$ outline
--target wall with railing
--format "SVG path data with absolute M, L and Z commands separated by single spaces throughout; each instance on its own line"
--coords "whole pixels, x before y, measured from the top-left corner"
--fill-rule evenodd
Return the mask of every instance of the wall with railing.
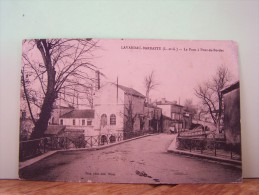
M 97 148 L 102 146 L 111 144 L 125 140 L 141 136 L 152 133 L 154 132 L 133 131 L 135 132 L 125 132 L 110 134 L 102 134 L 94 136 L 83 136 L 83 135 L 75 137 L 68 136 L 56 137 L 58 136 L 51 137 L 47 137 L 39 139 L 30 140 L 26 141 L 21 141 L 20 143 L 19 154 L 19 159 L 20 161 L 24 161 L 33 158 L 49 151 L 58 150 L 64 150 L 82 148 Z
M 180 150 L 184 150 L 193 153 L 198 153 L 206 155 L 213 156 L 230 159 L 237 160 L 241 161 L 241 145 L 235 145 L 226 143 L 226 141 L 222 141 L 214 139 L 204 138 L 184 137 L 177 137 L 177 149 Z

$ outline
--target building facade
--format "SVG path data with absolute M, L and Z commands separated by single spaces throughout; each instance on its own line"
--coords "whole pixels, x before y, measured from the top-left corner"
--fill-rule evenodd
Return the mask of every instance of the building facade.
M 170 129 L 170 130 L 178 132 L 190 128 L 192 121 L 192 117 L 190 113 L 183 108 L 185 107 L 176 103 L 178 102 L 174 101 L 175 102 L 168 101 L 164 98 L 160 101 L 158 101 L 156 102 L 157 106 L 161 108 L 162 109 L 162 113 L 165 119 L 167 120 L 164 124 L 168 125 L 163 127 L 168 130 Z M 168 120 L 169 118 L 172 120 Z
M 239 82 L 236 82 L 222 90 L 224 106 L 224 129 L 223 129 L 225 134 L 226 142 L 229 143 L 236 145 L 240 145 L 241 141 L 241 134 L 240 113 L 240 97 Z
M 83 110 L 78 110 L 76 109 L 64 114 L 59 117 L 59 125 L 67 126 L 66 127 L 66 132 L 70 132 L 68 131 L 74 132 L 76 131 L 81 132 L 81 131 L 83 132 L 85 136 L 91 136 L 95 135 L 93 131 L 94 110 L 89 109 Z
M 49 121 L 49 124 L 53 125 L 57 125 L 60 124 L 60 116 L 61 116 L 74 110 L 75 108 L 69 105 L 67 106 L 56 105 L 56 103 L 53 107 L 53 109 L 51 117 Z
M 144 108 L 145 96 L 133 89 L 124 86 L 111 83 L 107 83 L 100 88 L 94 95 L 94 107 L 95 111 L 94 122 L 94 131 L 99 132 L 102 134 L 108 134 L 119 133 L 127 131 L 137 131 L 141 129 L 141 118 L 144 114 Z
M 144 124 L 143 130 L 145 131 L 158 132 L 163 132 L 163 122 L 161 121 L 162 119 L 162 109 L 156 105 L 156 103 L 151 104 L 145 103 L 144 112 L 144 114 L 145 120 L 143 124 Z

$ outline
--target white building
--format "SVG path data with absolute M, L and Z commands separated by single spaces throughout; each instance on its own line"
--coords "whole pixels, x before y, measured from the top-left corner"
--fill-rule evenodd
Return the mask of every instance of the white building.
M 83 131 L 85 136 L 89 136 L 108 135 L 130 131 L 148 130 L 148 121 L 144 119 L 145 111 L 145 96 L 140 93 L 134 89 L 112 83 L 106 83 L 96 90 L 93 98 L 94 102 L 94 110 L 88 109 L 84 110 L 76 109 L 69 107 L 65 108 L 59 107 L 53 111 L 52 116 L 50 120 L 50 124 L 54 126 L 58 124 L 66 127 L 66 131 L 70 130 L 73 131 Z
M 60 120 L 59 120 L 61 116 L 74 110 L 75 108 L 69 105 L 67 106 L 54 105 L 53 108 L 54 106 L 51 117 L 49 121 L 49 124 L 54 125 L 56 125 L 60 124 Z
M 156 102 L 157 106 L 162 109 L 162 111 L 163 115 L 167 117 L 172 119 L 172 121 L 170 125 L 174 130 L 174 131 L 176 130 L 177 132 L 181 130 L 186 127 L 184 120 L 184 106 L 177 104 L 177 103 L 175 100 L 174 102 L 168 101 L 164 98 L 162 98 L 162 100 Z M 191 125 L 191 120 L 189 122 Z M 187 118 L 190 116 L 186 116 Z
M 95 135 L 93 131 L 93 130 L 94 110 L 87 109 L 85 110 L 73 110 L 60 116 L 59 119 L 59 124 L 62 125 L 66 126 L 66 129 L 75 130 L 83 130 L 85 136 L 91 136 Z
M 125 126 L 130 123 L 129 120 L 132 119 L 134 120 L 133 124 L 133 131 L 140 130 L 140 123 L 141 117 L 144 113 L 144 108 L 145 96 L 133 89 L 124 86 L 111 83 L 107 83 L 100 88 L 96 93 L 94 97 L 95 120 L 94 121 L 94 131 L 99 132 L 102 134 L 107 134 L 118 133 L 122 132 L 126 129 Z

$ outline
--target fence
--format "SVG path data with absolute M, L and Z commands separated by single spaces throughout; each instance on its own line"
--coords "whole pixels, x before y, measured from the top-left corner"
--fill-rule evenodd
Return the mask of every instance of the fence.
M 26 160 L 39 155 L 43 153 L 47 152 L 46 143 L 46 139 L 48 138 L 40 138 L 42 139 L 37 139 L 25 141 L 20 141 L 19 156 L 20 161 Z
M 190 152 L 203 154 L 215 156 L 224 158 L 228 158 L 236 160 L 241 160 L 241 148 L 240 144 L 238 145 L 229 144 L 224 141 L 214 140 L 216 139 L 198 138 L 178 137 L 177 140 L 177 149 L 182 150 L 186 150 Z
M 118 142 L 136 137 L 142 136 L 143 135 L 153 133 L 151 132 L 147 132 L 137 131 L 135 132 L 125 132 L 110 134 L 104 134 L 93 136 L 83 136 L 83 135 L 75 137 L 68 136 L 58 137 L 46 137 L 44 138 L 25 141 L 21 141 L 20 144 L 20 156 L 19 154 L 20 161 L 23 161 L 40 155 L 46 152 L 54 150 L 61 150 L 75 148 L 92 148 L 101 146 Z

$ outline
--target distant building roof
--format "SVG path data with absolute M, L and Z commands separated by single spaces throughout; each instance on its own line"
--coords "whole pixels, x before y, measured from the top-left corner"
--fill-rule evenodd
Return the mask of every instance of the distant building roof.
M 239 88 L 239 81 L 237 81 L 233 83 L 221 90 L 222 94 L 225 94 L 235 89 Z
M 84 110 L 72 110 L 72 111 L 65 114 L 60 117 L 61 118 L 94 118 L 94 110 L 88 109 Z
M 72 105 L 68 104 L 68 106 L 66 106 L 60 105 L 62 106 L 58 105 L 54 104 L 56 105 L 53 105 L 53 108 L 56 109 L 74 109 L 74 107 Z
M 119 88 L 125 92 L 127 94 L 143 98 L 145 98 L 145 96 L 139 92 L 132 88 L 127 87 L 120 85 L 118 85 L 118 89 Z
M 157 101 L 156 104 L 159 105 L 173 105 L 181 107 L 185 107 L 181 105 L 180 105 L 175 102 L 170 101 L 166 100 L 160 100 L 162 101 Z
M 51 135 L 57 135 L 58 134 L 66 128 L 65 126 L 61 125 L 48 125 L 48 127 L 46 131 L 45 130 L 44 134 Z
M 155 106 L 157 105 L 145 103 L 145 107 L 153 108 L 158 109 L 162 109 L 162 108 Z

